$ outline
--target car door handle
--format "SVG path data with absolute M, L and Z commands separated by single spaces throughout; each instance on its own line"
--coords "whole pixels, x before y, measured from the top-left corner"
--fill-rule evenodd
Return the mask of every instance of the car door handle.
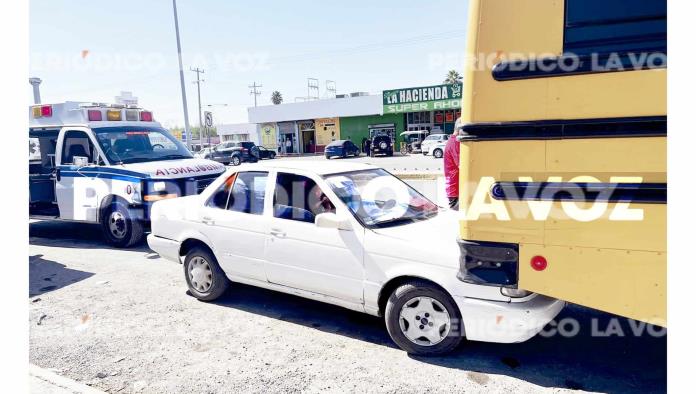
M 274 228 L 270 230 L 270 234 L 277 237 L 285 237 L 286 235 L 286 233 L 280 229 Z
M 203 217 L 201 222 L 207 225 L 214 225 L 214 223 L 215 223 L 213 219 L 209 217 Z

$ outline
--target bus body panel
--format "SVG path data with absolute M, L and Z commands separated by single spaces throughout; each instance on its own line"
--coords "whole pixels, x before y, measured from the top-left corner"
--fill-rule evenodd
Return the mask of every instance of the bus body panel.
M 468 50 L 467 68 L 464 73 L 464 93 L 462 107 L 462 119 L 464 123 L 496 122 L 556 119 L 573 119 L 666 115 L 667 69 L 599 73 L 594 74 L 507 81 L 496 81 L 492 75 L 492 67 L 502 60 L 534 57 L 538 58 L 560 56 L 563 52 L 564 0 L 538 1 L 504 0 L 471 0 L 469 9 Z
M 465 240 L 519 244 L 519 287 L 525 289 L 623 316 L 666 326 L 666 203 L 630 203 L 629 210 L 642 210 L 643 220 L 619 221 L 611 219 L 611 213 L 627 209 L 625 203 L 606 203 L 606 210 L 595 220 L 585 222 L 572 219 L 560 201 L 551 202 L 551 216 L 547 219 L 535 220 L 530 213 L 529 201 L 504 200 L 495 202 L 504 206 L 510 220 L 488 213 L 474 219 L 469 217 L 478 186 L 490 190 L 491 182 L 520 182 L 520 176 L 538 183 L 560 178 L 561 182 L 646 183 L 666 184 L 666 136 L 624 136 L 620 138 L 539 138 L 499 140 L 464 140 L 461 145 L 460 162 L 460 207 L 467 216 L 460 224 L 460 237 Z M 503 124 L 510 122 L 535 122 L 635 118 L 666 115 L 666 68 L 502 81 L 494 80 L 492 67 L 503 60 L 533 56 L 550 57 L 563 55 L 565 1 L 470 0 L 467 52 L 469 58 L 464 71 L 462 114 L 462 125 Z M 530 258 L 543 255 L 549 263 L 544 271 L 535 271 L 530 264 Z M 573 202 L 578 209 L 590 209 L 595 202 Z M 493 203 L 492 194 L 487 192 L 487 203 Z

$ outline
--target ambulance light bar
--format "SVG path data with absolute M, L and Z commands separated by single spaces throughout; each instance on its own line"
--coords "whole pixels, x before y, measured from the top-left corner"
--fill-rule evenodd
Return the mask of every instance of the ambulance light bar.
M 49 105 L 46 105 L 42 106 L 36 106 L 32 107 L 32 114 L 34 118 L 51 117 L 53 113 L 52 112 L 52 107 Z
M 102 114 L 100 110 L 89 110 L 87 111 L 88 115 L 88 120 L 91 121 L 102 121 Z
M 121 110 L 108 110 L 106 111 L 107 117 L 107 121 L 121 121 L 122 119 L 121 114 Z

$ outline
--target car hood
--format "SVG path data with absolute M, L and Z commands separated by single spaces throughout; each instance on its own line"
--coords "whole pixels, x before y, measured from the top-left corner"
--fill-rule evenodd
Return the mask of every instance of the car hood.
M 460 252 L 457 242 L 459 238 L 459 212 L 442 209 L 435 218 L 391 227 L 373 229 L 370 244 L 371 251 L 403 257 L 408 255 L 410 259 L 424 261 L 429 260 L 435 263 L 454 267 L 458 266 L 458 260 Z
M 171 160 L 136 163 L 125 164 L 119 168 L 137 173 L 145 177 L 163 179 L 174 179 L 188 177 L 186 178 L 210 175 L 219 175 L 225 171 L 225 166 L 214 161 L 200 158 Z

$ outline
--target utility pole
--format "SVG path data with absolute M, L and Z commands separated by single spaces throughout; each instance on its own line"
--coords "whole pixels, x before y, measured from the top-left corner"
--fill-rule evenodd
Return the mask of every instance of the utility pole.
M 177 48 L 180 79 L 182 99 L 184 115 L 185 127 L 184 133 L 186 133 L 187 137 L 186 143 L 189 148 L 193 147 L 192 146 L 191 137 L 191 132 L 189 123 L 187 101 L 183 69 L 179 31 L 177 10 L 176 5 L 176 0 L 172 0 L 173 2 L 173 7 L 175 27 Z
M 262 93 L 256 89 L 259 88 L 263 86 L 264 85 L 257 85 L 255 81 L 254 80 L 253 85 L 252 85 L 247 86 L 253 90 L 249 93 L 252 95 L 254 95 L 254 107 L 258 106 L 257 105 L 257 97 Z
M 29 78 L 29 82 L 32 86 L 33 88 L 34 104 L 40 104 L 41 102 L 39 85 L 40 85 L 42 81 L 41 79 L 36 77 L 31 77 L 33 78 Z
M 205 71 L 196 67 L 195 69 L 193 68 L 190 69 L 191 71 L 196 72 L 196 81 L 192 82 L 197 85 L 198 96 L 199 118 L 199 142 L 202 149 L 203 143 L 203 131 L 202 110 L 202 106 L 200 92 L 200 83 L 205 81 L 200 79 L 200 74 Z

